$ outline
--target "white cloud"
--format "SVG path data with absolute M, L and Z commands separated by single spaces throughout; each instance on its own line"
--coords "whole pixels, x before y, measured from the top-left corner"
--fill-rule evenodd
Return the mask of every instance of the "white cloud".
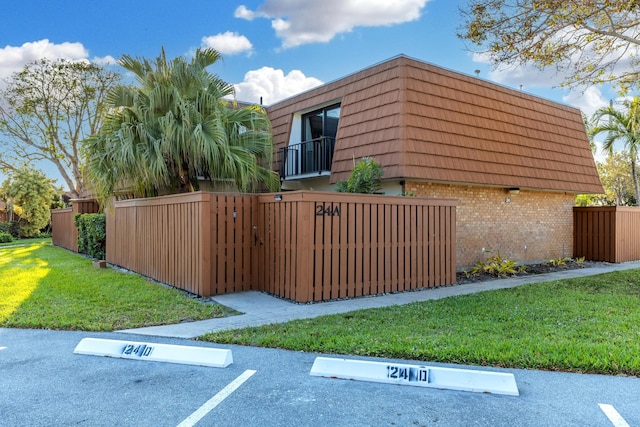
M 108 55 L 104 57 L 94 57 L 91 61 L 92 63 L 103 66 L 112 65 L 118 64 L 118 60 L 111 56 L 112 55 Z
M 542 70 L 529 66 L 514 66 L 508 68 L 504 67 L 495 69 L 490 71 L 488 79 L 509 87 L 517 88 L 521 86 L 526 90 L 534 88 L 558 88 L 565 79 L 565 75 L 558 73 L 553 69 Z M 609 100 L 602 92 L 603 87 L 595 86 L 587 87 L 574 87 L 567 91 L 562 97 L 563 102 L 580 110 L 589 117 L 599 108 L 609 105 Z M 472 56 L 475 63 L 489 64 L 488 57 L 482 54 L 476 54 Z
M 559 75 L 552 69 L 541 70 L 532 66 L 499 66 L 489 71 L 488 79 L 507 86 L 514 87 L 520 87 L 520 85 L 530 88 L 535 87 L 551 87 L 558 86 L 563 82 L 563 77 Z M 491 64 L 488 54 L 484 53 L 474 53 L 470 56 L 474 62 L 486 65 Z
M 595 86 L 591 86 L 583 90 L 573 90 L 563 97 L 562 100 L 569 105 L 580 109 L 587 117 L 591 117 L 597 109 L 605 107 L 609 104 L 609 100 L 605 98 L 600 88 Z
M 356 27 L 387 26 L 417 20 L 421 15 L 421 11 L 429 0 L 325 0 L 321 2 L 309 2 L 305 0 L 267 0 L 253 12 L 243 5 L 239 6 L 235 12 L 235 17 L 250 20 L 258 17 L 271 19 L 272 27 L 275 31 L 277 36 L 283 40 L 283 47 L 287 48 L 309 43 L 322 42 L 328 42 L 338 34 L 351 31 Z
M 620 75 L 634 71 L 637 66 L 637 60 L 640 55 L 640 47 L 618 42 L 605 56 L 593 51 L 593 43 L 585 45 L 585 39 L 591 34 L 583 29 L 575 29 L 568 27 L 554 34 L 555 42 L 560 45 L 574 46 L 583 46 L 572 51 L 570 57 L 554 65 L 541 69 L 532 65 L 521 65 L 517 64 L 510 66 L 499 65 L 489 73 L 489 78 L 499 83 L 516 87 L 522 85 L 526 87 L 558 87 L 575 75 L 574 65 L 592 63 L 605 67 L 605 75 Z M 492 64 L 489 53 L 475 53 L 471 56 L 473 61 L 487 65 Z M 635 38 L 635 34 L 629 32 L 628 37 Z
M 306 76 L 299 70 L 293 70 L 285 75 L 283 70 L 267 67 L 263 67 L 259 69 L 247 72 L 244 77 L 244 81 L 234 85 L 236 93 L 236 100 L 253 103 L 259 103 L 261 96 L 265 105 L 273 104 L 278 101 L 305 91 L 314 87 L 321 85 L 323 82 L 318 79 Z
M 51 43 L 47 38 L 39 41 L 25 43 L 20 46 L 7 46 L 0 49 L 0 79 L 8 77 L 12 74 L 21 70 L 27 64 L 45 58 L 52 60 L 61 59 L 66 59 L 74 61 L 82 60 L 86 60 L 88 56 L 88 50 L 80 43 L 65 42 L 60 44 Z
M 227 31 L 227 32 L 211 36 L 206 36 L 202 38 L 202 42 L 203 46 L 213 48 L 222 54 L 231 55 L 246 52 L 251 52 L 253 46 L 247 37 L 234 32 Z
M 234 17 L 244 19 L 251 21 L 255 18 L 257 14 L 253 12 L 246 8 L 246 6 L 242 5 L 235 10 Z
M 592 118 L 596 110 L 600 108 L 607 107 L 611 105 L 616 109 L 620 111 L 624 111 L 625 102 L 631 101 L 632 97 L 628 96 L 624 97 L 615 95 L 611 92 L 612 98 L 607 98 L 601 87 L 590 86 L 585 91 L 573 91 L 563 97 L 563 101 L 570 105 L 580 109 L 588 118 Z M 597 151 L 595 157 L 596 161 L 604 161 L 607 154 L 601 146 L 606 134 L 601 134 L 595 137 L 594 141 L 597 147 Z M 617 143 L 615 146 L 618 147 Z
M 578 90 L 574 89 L 562 98 L 563 102 L 578 109 L 589 118 L 592 117 L 597 109 L 608 106 L 609 102 L 604 96 L 600 88 L 593 86 L 591 86 L 583 90 Z M 603 161 L 605 156 L 602 147 L 601 138 L 598 138 L 594 141 L 597 147 L 595 157 L 596 161 Z

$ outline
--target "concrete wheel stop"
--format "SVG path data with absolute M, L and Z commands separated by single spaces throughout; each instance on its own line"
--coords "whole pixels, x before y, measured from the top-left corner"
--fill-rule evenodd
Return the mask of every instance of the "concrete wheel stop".
M 310 372 L 312 376 L 376 382 L 392 384 L 484 393 L 519 396 L 519 391 L 513 374 L 488 371 L 415 365 L 358 360 L 317 357 Z
M 109 357 L 175 363 L 224 368 L 233 363 L 231 350 L 227 350 L 205 347 L 185 346 L 153 343 L 87 338 L 83 338 L 75 349 L 73 354 L 91 355 Z

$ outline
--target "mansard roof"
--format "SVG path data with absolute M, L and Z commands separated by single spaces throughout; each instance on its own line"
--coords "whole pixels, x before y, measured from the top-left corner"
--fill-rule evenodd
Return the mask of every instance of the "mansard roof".
M 580 111 L 571 107 L 403 56 L 400 56 L 267 107 L 272 124 L 276 151 L 288 144 L 294 114 L 337 101 L 341 102 L 341 113 L 330 179 L 333 183 L 347 178 L 353 167 L 353 160 L 370 156 L 382 165 L 385 179 L 423 180 L 434 182 L 509 187 L 581 193 L 603 193 Z

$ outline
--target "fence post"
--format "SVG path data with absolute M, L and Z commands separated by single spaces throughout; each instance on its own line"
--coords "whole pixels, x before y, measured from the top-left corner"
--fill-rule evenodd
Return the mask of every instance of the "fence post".
M 106 242 L 105 255 L 107 263 L 114 263 L 114 259 L 115 251 L 117 246 L 116 223 L 115 201 L 113 198 L 107 205 L 105 209 L 106 223 Z
M 198 281 L 199 295 L 206 297 L 210 296 L 212 293 L 211 260 L 211 193 L 203 193 L 200 205 L 200 226 L 199 249 L 199 256 L 198 265 L 199 263 Z

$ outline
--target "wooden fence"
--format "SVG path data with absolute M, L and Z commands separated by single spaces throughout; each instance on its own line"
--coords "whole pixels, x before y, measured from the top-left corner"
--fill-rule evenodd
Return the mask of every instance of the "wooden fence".
M 189 194 L 165 196 L 147 199 L 136 199 L 115 202 L 114 210 L 107 210 L 107 261 L 195 294 L 205 296 L 253 289 L 250 275 L 252 242 L 251 238 L 251 206 L 256 200 L 256 196 L 230 196 L 199 192 Z
M 455 202 L 451 200 L 435 200 L 386 196 L 368 196 L 334 193 L 307 192 L 255 195 L 229 195 L 199 192 L 190 194 L 115 202 L 113 211 L 107 213 L 107 261 L 202 296 L 249 290 L 261 290 L 299 302 L 320 301 L 455 284 Z
M 588 260 L 617 263 L 631 261 L 640 260 L 640 207 L 618 207 L 574 207 L 574 257 L 584 257 Z
M 261 195 L 258 199 L 258 237 L 259 241 L 257 282 L 263 291 L 301 302 L 318 301 L 378 294 L 439 286 L 455 283 L 455 201 L 383 196 L 369 196 L 337 193 L 293 192 L 282 194 L 282 200 L 276 200 L 274 195 Z
M 77 243 L 78 231 L 74 224 L 74 214 L 95 213 L 99 212 L 99 205 L 94 199 L 71 199 L 72 206 L 67 208 L 51 210 L 52 238 L 53 245 L 60 246 L 75 252 L 78 252 Z

